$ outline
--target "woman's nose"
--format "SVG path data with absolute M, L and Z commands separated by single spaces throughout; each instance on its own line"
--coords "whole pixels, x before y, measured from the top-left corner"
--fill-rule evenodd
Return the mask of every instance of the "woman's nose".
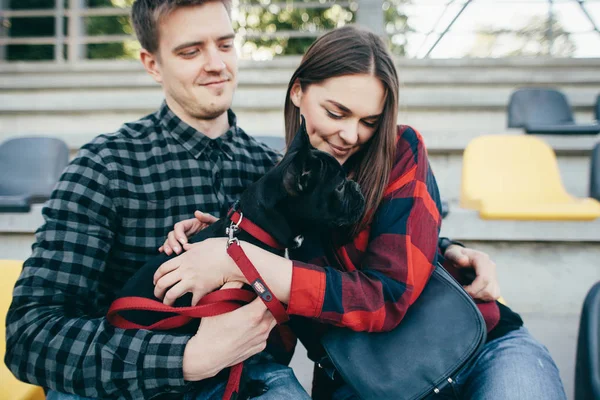
M 350 145 L 355 145 L 358 140 L 358 123 L 353 121 L 348 121 L 340 132 L 340 136 L 344 142 Z

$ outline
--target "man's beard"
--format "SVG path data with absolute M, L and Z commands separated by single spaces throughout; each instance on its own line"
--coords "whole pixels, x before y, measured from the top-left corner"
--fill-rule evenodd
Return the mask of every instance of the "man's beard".
M 216 119 L 222 115 L 230 108 L 231 104 L 219 104 L 201 105 L 195 102 L 184 102 L 185 111 L 191 116 L 196 119 L 205 120 L 212 120 Z

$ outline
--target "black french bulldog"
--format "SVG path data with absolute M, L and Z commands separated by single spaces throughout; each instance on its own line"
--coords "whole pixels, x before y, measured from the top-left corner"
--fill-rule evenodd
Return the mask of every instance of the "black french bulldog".
M 299 130 L 282 160 L 260 179 L 248 187 L 239 200 L 239 207 L 244 219 L 248 219 L 268 233 L 279 243 L 288 248 L 295 248 L 298 244 L 298 236 L 311 231 L 346 226 L 355 223 L 364 211 L 364 198 L 357 183 L 347 178 L 344 169 L 334 157 L 311 146 L 307 133 L 304 118 Z M 153 276 L 158 267 L 176 255 L 168 256 L 163 254 L 153 258 L 134 274 L 119 293 L 118 298 L 135 296 L 161 301 L 154 296 Z M 173 314 L 136 310 L 119 313 L 128 321 L 147 326 L 159 321 Z M 226 230 L 231 223 L 227 218 L 223 218 L 190 238 L 190 244 L 214 237 L 228 237 Z M 283 250 L 273 249 L 242 230 L 237 237 L 283 256 Z M 193 321 L 183 327 L 172 331 L 178 333 L 196 333 L 200 321 Z M 173 306 L 177 307 L 190 306 L 192 297 L 189 292 L 177 300 Z

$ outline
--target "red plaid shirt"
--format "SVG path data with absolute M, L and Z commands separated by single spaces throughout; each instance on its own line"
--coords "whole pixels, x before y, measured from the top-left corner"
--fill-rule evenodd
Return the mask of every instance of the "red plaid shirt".
M 288 314 L 310 318 L 295 326 L 313 325 L 310 320 L 324 326 L 314 327 L 321 331 L 328 325 L 343 326 L 354 330 L 374 332 L 391 330 L 400 323 L 410 305 L 418 298 L 429 278 L 438 259 L 438 239 L 442 219 L 440 214 L 441 206 L 439 192 L 427 158 L 427 152 L 421 136 L 417 131 L 407 126 L 399 126 L 395 159 L 389 182 L 382 202 L 376 211 L 372 224 L 351 242 L 328 254 L 323 241 L 318 238 L 306 238 L 301 249 L 291 254 L 291 259 L 304 261 L 294 261 L 290 300 L 288 306 Z M 318 335 L 314 333 L 306 336 L 318 342 Z M 304 335 L 297 331 L 302 340 Z

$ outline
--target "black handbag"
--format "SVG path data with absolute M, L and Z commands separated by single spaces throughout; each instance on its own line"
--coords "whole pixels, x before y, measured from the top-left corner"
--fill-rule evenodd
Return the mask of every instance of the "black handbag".
M 391 332 L 377 333 L 357 332 L 343 328 L 334 328 L 322 338 L 322 343 L 334 367 L 348 385 L 364 400 L 377 399 L 412 400 L 421 399 L 438 392 L 453 381 L 459 372 L 479 353 L 486 340 L 486 328 L 484 320 L 472 299 L 442 266 L 438 265 L 420 296 L 408 310 L 400 324 Z

